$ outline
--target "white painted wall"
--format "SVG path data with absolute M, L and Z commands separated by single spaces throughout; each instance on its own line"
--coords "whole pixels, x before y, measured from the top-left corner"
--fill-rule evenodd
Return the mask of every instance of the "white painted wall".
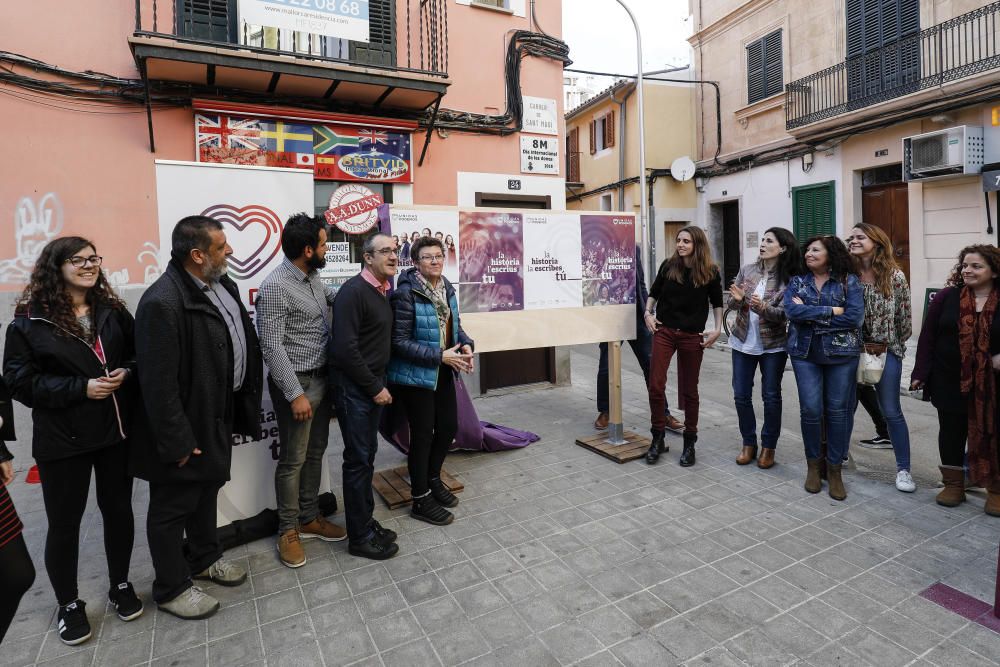
M 500 174 L 469 172 L 457 172 L 457 205 L 461 207 L 475 207 L 475 196 L 477 192 L 490 193 L 501 193 L 519 195 L 532 195 L 551 196 L 551 210 L 566 210 L 566 198 L 565 179 L 561 177 L 529 176 L 518 174 Z M 511 190 L 508 186 L 512 178 L 521 181 L 521 190 Z

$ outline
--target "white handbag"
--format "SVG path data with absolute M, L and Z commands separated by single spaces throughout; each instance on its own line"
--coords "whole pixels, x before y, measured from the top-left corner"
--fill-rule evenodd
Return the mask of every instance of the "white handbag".
M 865 344 L 860 355 L 857 370 L 857 383 L 872 386 L 877 385 L 881 379 L 884 370 L 886 353 L 884 344 Z M 875 349 L 881 349 L 881 352 L 876 352 Z

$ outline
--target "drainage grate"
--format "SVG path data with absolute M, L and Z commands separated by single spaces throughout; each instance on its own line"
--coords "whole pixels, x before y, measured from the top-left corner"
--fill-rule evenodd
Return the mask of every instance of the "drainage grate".
M 896 470 L 894 466 L 890 468 L 879 466 L 863 465 L 857 465 L 856 472 L 867 479 L 885 483 L 894 483 L 896 478 Z M 926 488 L 933 488 L 937 486 L 939 480 L 915 475 L 913 477 L 918 486 Z

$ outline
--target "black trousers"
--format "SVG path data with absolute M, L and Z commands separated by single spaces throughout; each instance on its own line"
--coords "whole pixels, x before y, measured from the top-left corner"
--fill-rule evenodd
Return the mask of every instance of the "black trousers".
M 939 425 L 938 443 L 941 462 L 943 466 L 963 467 L 965 462 L 965 452 L 968 433 L 968 416 L 966 411 L 950 411 L 938 409 Z
M 192 482 L 174 484 L 150 483 L 150 498 L 147 519 L 147 534 L 155 576 L 153 584 L 153 599 L 158 603 L 169 602 L 192 585 L 191 576 L 204 570 L 221 558 L 222 553 L 216 530 L 217 495 L 222 486 L 222 481 Z M 185 534 L 188 541 L 184 545 Z
M 133 480 L 128 473 L 128 443 L 124 441 L 113 446 L 56 461 L 38 462 L 45 509 L 48 522 L 45 550 L 46 569 L 59 605 L 69 604 L 78 598 L 77 583 L 80 527 L 88 499 L 92 468 L 95 476 L 97 503 L 103 519 L 104 542 L 109 576 L 109 588 L 127 581 L 134 539 L 134 519 L 131 501 Z
M 17 610 L 22 597 L 31 587 L 35 579 L 35 570 L 22 535 L 18 535 L 0 548 L 0 643 L 1 645 Z
M 857 384 L 857 400 L 866 410 L 873 422 L 878 437 L 889 439 L 887 424 L 881 411 L 876 390 L 874 386 L 869 385 Z
M 408 418 L 410 433 L 410 451 L 408 457 L 408 467 L 411 483 L 411 492 L 414 497 L 422 496 L 429 490 L 428 481 L 440 477 L 442 466 L 457 432 L 457 404 L 453 372 L 450 367 L 442 366 L 439 370 L 438 384 L 435 390 L 398 385 L 394 385 L 390 392 L 401 399 Z

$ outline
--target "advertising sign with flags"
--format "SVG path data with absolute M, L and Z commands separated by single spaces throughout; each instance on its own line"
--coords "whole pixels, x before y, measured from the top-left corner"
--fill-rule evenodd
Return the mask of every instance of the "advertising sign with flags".
M 204 162 L 305 169 L 314 171 L 315 180 L 326 180 L 395 183 L 413 183 L 410 133 L 343 125 L 324 125 L 268 119 L 239 117 L 226 115 L 196 114 L 195 123 L 198 162 Z

